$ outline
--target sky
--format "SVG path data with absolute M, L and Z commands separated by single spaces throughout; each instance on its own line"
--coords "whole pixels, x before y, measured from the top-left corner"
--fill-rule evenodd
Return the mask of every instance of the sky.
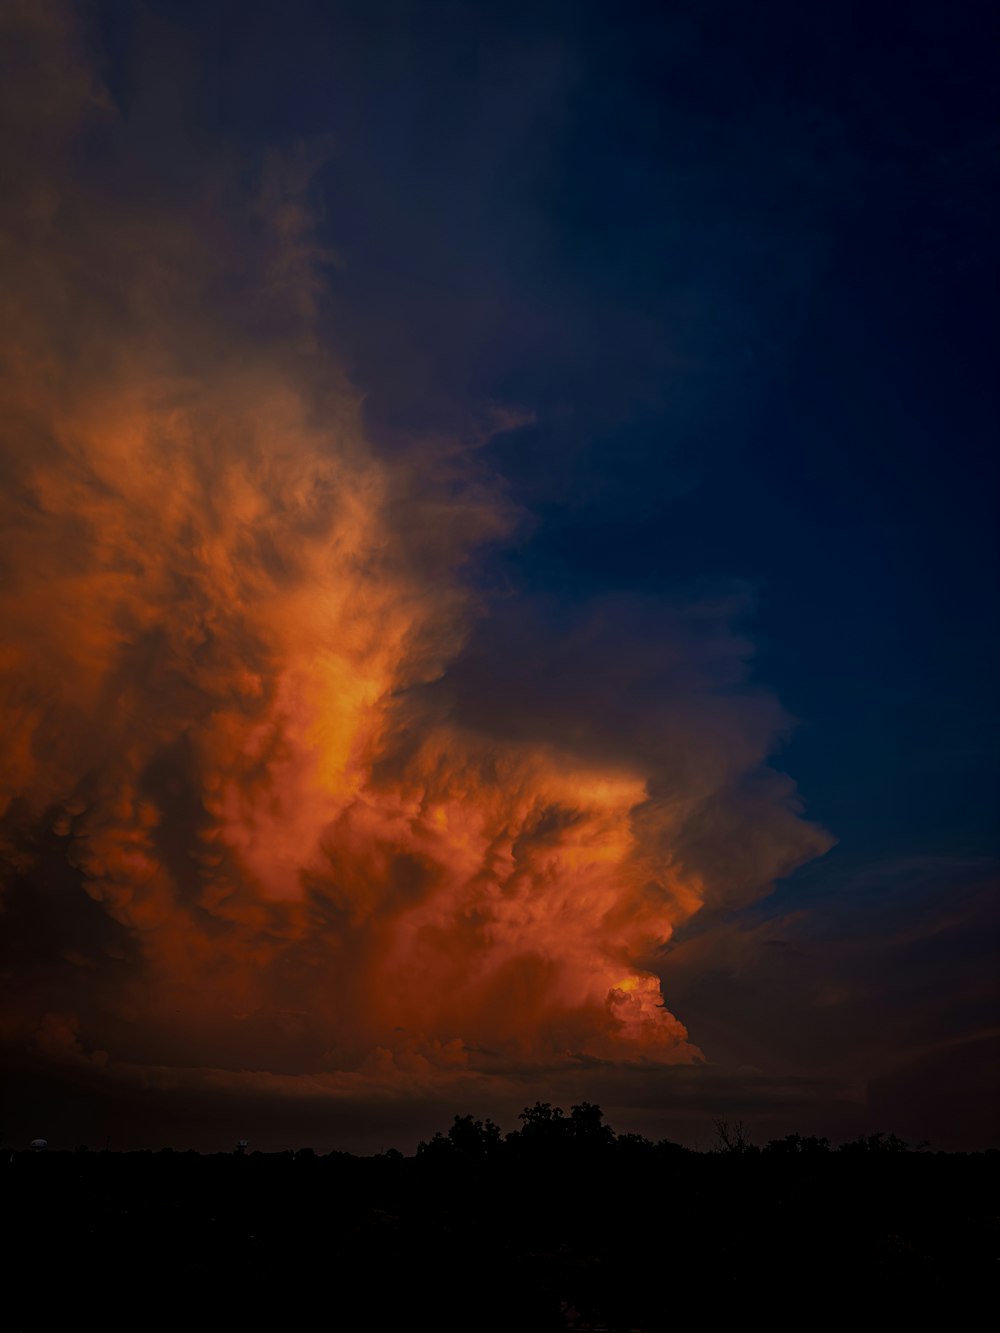
M 467 1111 L 513 1126 L 524 1105 L 598 1101 L 614 1127 L 709 1147 L 714 1119 L 742 1119 L 754 1134 L 892 1132 L 950 1150 L 1000 1145 L 998 930 L 996 438 L 998 69 L 987 4 L 911 5 L 890 17 L 858 3 L 367 3 L 0 0 L 0 301 L 0 867 L 4 1134 L 126 1147 L 404 1149 Z

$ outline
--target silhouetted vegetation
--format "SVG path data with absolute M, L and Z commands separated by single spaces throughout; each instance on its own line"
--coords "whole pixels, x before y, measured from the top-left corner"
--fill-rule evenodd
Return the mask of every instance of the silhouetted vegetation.
M 4 1253 L 6 1301 L 12 1329 L 61 1329 L 92 1322 L 107 1328 L 262 1328 L 530 1330 L 588 1329 L 667 1330 L 694 1319 L 711 1327 L 725 1317 L 761 1317 L 772 1327 L 821 1327 L 839 1310 L 856 1321 L 927 1316 L 936 1305 L 953 1327 L 966 1326 L 960 1311 L 994 1280 L 997 1245 L 997 1154 L 939 1154 L 881 1133 L 833 1148 L 826 1139 L 793 1135 L 758 1146 L 742 1123 L 717 1122 L 715 1149 L 698 1154 L 671 1142 L 612 1132 L 596 1105 L 582 1103 L 569 1111 L 540 1102 L 522 1113 L 518 1128 L 505 1136 L 494 1122 L 461 1115 L 409 1157 L 393 1150 L 371 1157 L 300 1151 L 264 1154 L 239 1146 L 230 1154 L 5 1151 L 0 1162 L 5 1218 L 13 1238 Z

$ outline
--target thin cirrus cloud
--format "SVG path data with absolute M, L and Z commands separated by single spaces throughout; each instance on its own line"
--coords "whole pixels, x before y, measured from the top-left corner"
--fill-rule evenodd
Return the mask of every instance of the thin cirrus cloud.
M 367 439 L 359 393 L 337 369 L 319 334 L 323 254 L 314 238 L 308 153 L 247 164 L 213 144 L 198 145 L 195 178 L 159 173 L 137 130 L 104 93 L 68 8 L 29 4 L 9 8 L 5 118 L 22 129 L 5 151 L 2 588 L 3 836 L 8 924 L 19 940 L 7 969 L 21 980 L 3 1018 L 4 1041 L 17 1058 L 84 1072 L 90 1081 L 217 1094 L 371 1102 L 478 1092 L 501 1101 L 533 1080 L 574 1088 L 587 1069 L 693 1067 L 704 1055 L 660 992 L 656 950 L 694 914 L 748 902 L 831 840 L 801 818 L 792 784 L 764 764 L 787 721 L 768 695 L 743 689 L 748 646 L 732 627 L 739 600 L 662 604 L 610 599 L 572 608 L 510 598 L 498 607 L 477 590 L 477 569 L 520 521 L 471 439 L 420 438 L 388 455 Z

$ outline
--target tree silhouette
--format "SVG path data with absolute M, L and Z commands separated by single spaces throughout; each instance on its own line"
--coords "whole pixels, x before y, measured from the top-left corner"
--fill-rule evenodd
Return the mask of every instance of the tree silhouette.
M 500 1129 L 491 1119 L 480 1120 L 469 1114 L 456 1116 L 446 1136 L 437 1131 L 430 1141 L 418 1143 L 417 1156 L 452 1156 L 457 1154 L 469 1159 L 482 1162 L 495 1157 L 502 1148 L 503 1141 Z
M 760 1152 L 751 1141 L 748 1130 L 742 1121 L 737 1121 L 732 1124 L 726 1120 L 715 1120 L 716 1141 L 714 1151 L 729 1154 L 748 1154 Z
M 769 1141 L 763 1151 L 769 1154 L 781 1154 L 786 1155 L 827 1153 L 830 1149 L 830 1141 L 827 1137 L 803 1136 L 796 1134 L 789 1134 L 783 1138 Z
M 854 1154 L 863 1153 L 874 1154 L 897 1154 L 911 1151 L 909 1143 L 893 1134 L 888 1134 L 884 1132 L 878 1132 L 867 1136 L 861 1136 L 840 1146 L 839 1152 Z M 924 1143 L 919 1147 L 926 1147 Z
M 603 1121 L 603 1113 L 599 1105 L 584 1102 L 571 1108 L 570 1133 L 576 1142 L 590 1146 L 606 1146 L 615 1142 L 615 1134 L 612 1128 Z

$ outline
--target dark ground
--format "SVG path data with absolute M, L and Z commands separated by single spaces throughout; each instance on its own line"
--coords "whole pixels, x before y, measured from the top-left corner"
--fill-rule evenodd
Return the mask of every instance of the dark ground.
M 744 1318 L 774 1328 L 944 1320 L 952 1329 L 971 1327 L 975 1303 L 995 1289 L 1000 1222 L 997 1190 L 1000 1154 L 948 1154 L 911 1150 L 886 1136 L 829 1151 L 822 1141 L 789 1139 L 758 1152 L 729 1130 L 730 1150 L 701 1153 L 611 1133 L 593 1107 L 563 1118 L 536 1107 L 520 1132 L 503 1139 L 493 1126 L 463 1118 L 410 1159 L 399 1155 L 229 1154 L 9 1151 L 0 1157 L 4 1221 L 10 1237 L 4 1249 L 5 1322 L 10 1329 L 255 1328 L 546 1330 L 597 1328 L 656 1331 Z

